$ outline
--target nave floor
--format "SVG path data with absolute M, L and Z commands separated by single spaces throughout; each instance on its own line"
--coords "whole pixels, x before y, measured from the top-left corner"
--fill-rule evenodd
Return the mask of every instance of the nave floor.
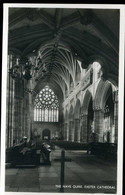
M 116 193 L 116 179 L 117 177 L 116 162 L 108 162 L 91 155 L 86 154 L 86 151 L 66 151 L 66 157 L 73 159 L 71 162 L 65 162 L 65 173 L 64 192 L 79 193 Z M 54 161 L 55 158 L 60 158 L 61 154 L 61 150 L 56 147 L 55 151 L 52 151 L 52 162 L 51 166 L 47 165 L 42 165 L 38 167 L 16 168 L 7 168 L 6 170 L 5 185 L 6 183 L 5 190 L 7 192 L 60 192 L 60 162 Z

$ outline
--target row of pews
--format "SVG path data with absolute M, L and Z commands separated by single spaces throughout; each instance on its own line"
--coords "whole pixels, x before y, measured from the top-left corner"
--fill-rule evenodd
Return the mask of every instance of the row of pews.
M 58 140 L 52 140 L 51 142 L 59 147 L 64 149 L 67 150 L 87 150 L 87 144 L 85 143 L 81 143 L 68 141 Z
M 51 141 L 56 145 L 66 150 L 86 150 L 88 154 L 93 155 L 95 155 L 101 158 L 109 160 L 117 160 L 117 144 L 113 143 L 102 143 L 98 142 L 84 143 L 72 142 L 70 141 L 56 140 Z
M 117 144 L 113 143 L 90 143 L 88 146 L 88 151 L 90 151 L 90 154 L 95 155 L 103 159 L 112 160 L 112 161 L 117 160 Z
M 6 149 L 6 163 L 11 163 L 12 166 L 21 165 L 40 165 L 41 161 L 41 157 L 42 159 L 42 164 L 46 164 L 51 165 L 50 159 L 51 147 L 47 144 L 42 142 L 38 143 L 32 143 L 31 141 L 27 143 L 27 142 L 23 141 L 25 142 L 15 145 L 15 146 L 8 149 Z

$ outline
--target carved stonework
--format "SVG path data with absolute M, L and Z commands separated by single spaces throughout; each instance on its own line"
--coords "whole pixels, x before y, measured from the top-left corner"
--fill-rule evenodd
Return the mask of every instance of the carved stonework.
M 100 111 L 101 109 L 101 107 L 99 106 L 94 106 L 93 109 L 95 111 Z

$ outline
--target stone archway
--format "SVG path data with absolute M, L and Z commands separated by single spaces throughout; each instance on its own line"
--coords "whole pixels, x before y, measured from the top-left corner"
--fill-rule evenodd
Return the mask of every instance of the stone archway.
M 113 84 L 108 81 L 105 81 L 105 83 L 102 79 L 98 85 L 95 96 L 94 107 L 94 111 L 95 127 L 94 127 L 98 138 L 97 141 L 100 142 L 107 142 L 106 139 L 109 142 L 116 142 L 117 136 L 118 119 L 117 114 L 117 102 L 113 101 L 115 100 L 114 96 L 116 91 L 114 91 L 115 87 Z M 109 111 L 109 115 L 107 118 L 106 113 L 106 109 L 110 110 Z M 106 127 L 106 122 L 109 126 L 109 131 Z M 110 125 L 109 122 L 108 122 L 110 119 Z M 107 109 L 106 107 L 107 105 Z M 106 121 L 107 119 L 107 123 Z
M 91 130 L 92 130 L 91 128 L 93 121 L 93 102 L 92 95 L 89 90 L 87 90 L 85 95 L 84 98 L 81 113 L 82 111 L 82 130 L 81 134 L 82 138 L 81 137 L 82 142 L 86 143 L 90 141 L 90 134 L 92 133 Z
M 94 109 L 103 109 L 103 105 L 104 103 L 105 97 L 109 88 L 111 85 L 109 81 L 105 81 L 101 80 L 100 81 L 96 90 L 96 92 L 94 100 Z
M 50 130 L 48 129 L 44 129 L 42 133 L 42 140 L 50 140 L 51 136 Z
M 112 87 L 110 86 L 107 92 L 107 95 L 105 96 L 103 108 L 104 113 L 103 118 L 103 142 L 114 143 L 115 139 L 114 124 L 114 105 L 113 96 Z

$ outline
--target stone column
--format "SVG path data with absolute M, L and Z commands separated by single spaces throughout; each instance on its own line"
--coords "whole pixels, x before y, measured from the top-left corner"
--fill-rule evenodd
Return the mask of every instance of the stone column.
M 17 143 L 19 143 L 23 136 L 22 129 L 22 114 L 23 116 L 22 109 L 23 105 L 22 102 L 23 101 L 21 96 L 20 93 L 20 86 L 21 88 L 19 80 L 16 80 L 15 83 L 16 84 L 15 91 L 15 101 L 14 99 L 15 105 L 15 138 Z
M 30 121 L 31 123 L 30 116 L 30 95 L 28 93 L 27 100 L 27 127 L 26 132 L 27 130 L 26 134 L 28 135 L 26 135 L 29 140 L 30 136 Z
M 13 135 L 14 139 L 14 142 L 17 143 L 17 136 L 18 138 L 17 134 L 18 135 L 17 127 L 18 115 L 18 111 L 17 106 L 18 108 L 18 102 L 17 98 L 14 97 L 14 131 Z
M 87 121 L 88 115 L 87 114 L 83 114 L 82 117 L 82 130 L 81 137 L 82 135 L 81 140 L 83 143 L 87 143 Z
M 23 101 L 24 110 L 23 108 L 24 112 L 24 126 L 23 137 L 24 135 L 28 138 L 30 138 L 30 119 L 29 114 L 30 116 L 29 111 L 30 113 L 29 108 L 29 94 L 26 94 Z
M 74 131 L 75 125 L 74 127 L 75 123 L 74 125 L 74 119 L 72 122 L 72 136 L 71 141 L 74 141 L 74 133 L 75 129 Z
M 74 137 L 74 141 L 79 142 L 80 142 L 80 119 L 75 119 L 75 130 Z
M 26 136 L 27 126 L 27 96 L 25 96 L 24 101 L 24 136 Z
M 20 106 L 21 103 L 21 101 L 18 96 L 18 125 L 17 123 L 18 131 L 18 144 L 20 142 L 21 138 L 21 112 L 20 114 L 21 108 L 21 104 Z
M 82 120 L 82 116 L 80 114 L 80 142 L 82 142 L 82 132 L 83 134 L 82 129 L 82 125 L 83 121 Z
M 22 104 L 22 135 L 24 138 L 25 132 L 25 102 L 23 97 Z
M 64 123 L 61 123 L 60 126 L 60 130 L 61 138 L 64 139 Z
M 74 123 L 75 122 L 71 121 L 69 123 L 69 141 L 74 141 Z
M 68 141 L 68 123 L 65 123 L 64 126 L 64 140 L 67 141 Z
M 33 124 L 34 126 L 34 104 L 32 99 L 31 102 L 32 100 L 31 111 L 32 115 L 31 116 L 31 130 L 30 128 L 31 137 L 32 139 L 32 133 L 34 128 Z M 51 137 L 52 139 L 52 134 Z
M 115 143 L 117 143 L 118 139 L 118 90 L 114 92 L 114 122 L 115 136 Z
M 15 139 L 17 145 L 20 141 L 21 139 L 21 135 L 20 122 L 21 124 L 20 117 L 20 102 L 19 98 L 16 97 L 15 100 L 15 114 L 14 112 L 15 118 L 14 116 L 15 120 L 14 118 L 15 123 L 14 127 L 15 126 L 14 136 L 14 140 Z
M 13 146 L 14 138 L 14 119 L 15 121 L 14 112 L 14 108 L 15 110 L 14 105 L 14 101 L 15 87 L 15 82 L 16 81 L 12 80 L 12 88 L 11 101 L 11 115 L 12 119 L 11 117 L 12 123 L 12 135 L 11 142 L 11 146 Z
M 65 135 L 64 137 L 65 133 L 64 135 L 65 126 L 63 122 L 62 127 L 63 140 L 65 139 Z
M 23 136 L 22 127 L 22 114 L 23 116 L 22 109 L 22 105 L 23 107 L 22 102 L 22 100 L 19 96 L 18 105 L 18 110 L 19 108 L 18 113 L 18 129 L 19 133 L 18 134 L 18 139 L 20 143 L 20 139 L 21 140 Z
M 95 107 L 94 110 L 94 120 L 95 128 L 94 126 L 96 137 L 96 141 L 99 142 L 103 142 L 103 120 L 104 114 L 102 109 L 98 107 Z
M 62 124 L 61 122 L 59 131 L 60 133 L 60 138 L 63 139 L 64 139 L 63 126 L 63 122 Z
M 31 138 L 32 126 L 33 120 L 34 116 L 33 118 L 34 114 L 34 107 L 32 103 L 32 94 L 29 94 L 29 138 Z
M 10 116 L 11 118 L 10 113 L 11 105 L 10 98 L 11 94 L 10 96 L 10 86 L 11 88 L 10 81 L 11 78 L 9 73 L 7 76 L 7 94 L 5 95 L 7 95 L 6 99 L 7 103 L 6 118 L 6 147 L 9 148 L 10 146 Z M 10 63 L 12 63 L 12 58 L 11 60 L 9 55 L 8 57 L 7 72 L 8 74 L 10 67 Z
M 10 79 L 10 85 L 9 100 L 9 112 L 8 110 L 9 114 L 9 147 L 13 146 L 13 81 L 11 77 Z
M 7 107 L 6 114 L 7 118 L 6 123 L 6 144 L 7 148 L 11 147 L 13 146 L 14 134 L 14 108 L 15 110 L 14 103 L 14 99 L 15 89 L 14 84 L 15 86 L 15 81 L 12 79 L 11 74 L 9 74 L 7 76 Z M 10 73 L 10 69 L 12 68 L 13 60 L 12 55 L 9 55 L 8 58 L 8 72 Z
M 69 141 L 71 141 L 71 133 L 72 129 L 71 128 L 71 122 L 73 121 L 69 121 Z
M 25 120 L 26 124 L 25 122 L 26 125 L 25 130 L 26 128 L 25 132 L 25 136 L 26 135 L 28 139 L 31 139 L 32 134 L 32 130 L 34 118 L 33 115 L 34 117 L 34 107 L 32 99 L 33 98 L 32 93 L 27 93 L 29 94 L 25 94 L 26 112 L 25 111 L 26 118 L 26 122 Z M 32 89 L 32 84 L 31 80 L 28 81 L 24 83 L 24 84 L 26 88 L 31 89 Z
M 22 125 L 23 117 L 22 119 L 23 113 L 22 109 L 23 105 L 22 103 L 23 101 L 22 94 L 21 90 L 22 90 L 21 88 L 22 86 L 20 82 L 20 79 L 18 78 L 13 81 L 14 83 L 14 88 L 13 103 L 14 107 L 13 112 L 14 117 L 13 115 L 13 138 L 16 144 L 18 144 L 22 138 L 23 135 L 22 134 L 23 128 L 22 130 Z

